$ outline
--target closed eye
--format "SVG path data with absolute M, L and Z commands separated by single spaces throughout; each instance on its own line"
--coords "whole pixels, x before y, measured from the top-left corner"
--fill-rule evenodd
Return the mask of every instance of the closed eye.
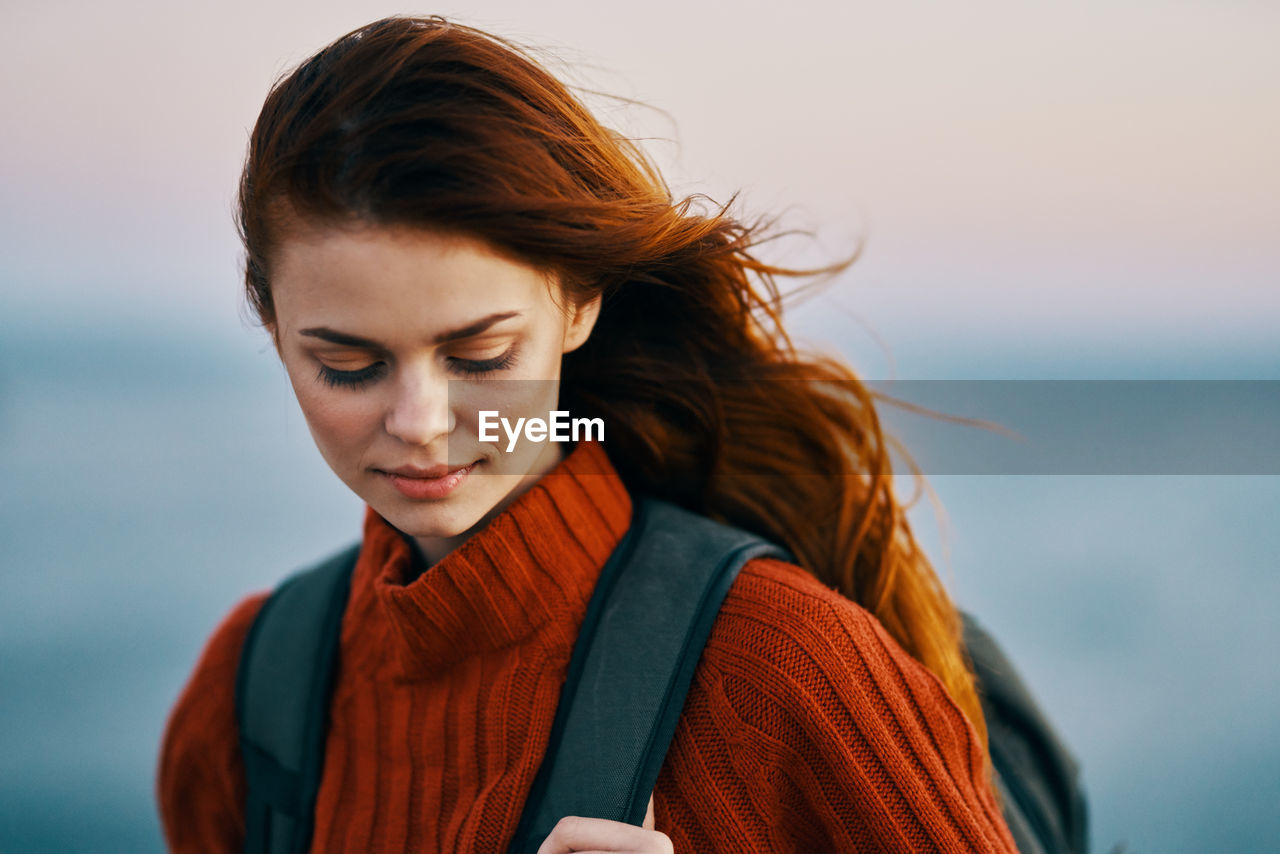
M 472 377 L 478 377 L 509 369 L 515 364 L 517 353 L 514 345 L 501 355 L 489 359 L 479 360 L 471 360 L 456 358 L 451 358 L 450 363 L 455 371 L 461 374 Z
M 357 370 L 338 370 L 322 364 L 319 370 L 318 379 L 335 388 L 358 388 L 373 382 L 381 376 L 386 367 L 384 362 L 375 362 L 368 366 Z

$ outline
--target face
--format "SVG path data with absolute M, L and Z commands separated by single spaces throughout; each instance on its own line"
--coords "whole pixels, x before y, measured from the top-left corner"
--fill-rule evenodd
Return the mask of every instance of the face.
M 417 539 L 429 561 L 437 561 L 562 459 L 564 443 L 517 441 L 511 451 L 501 427 L 497 443 L 481 442 L 481 411 L 494 411 L 514 425 L 518 417 L 546 419 L 556 407 L 562 355 L 585 342 L 598 314 L 599 300 L 581 307 L 564 305 L 555 278 L 505 256 L 472 238 L 406 227 L 370 227 L 314 229 L 285 240 L 273 260 L 272 296 L 277 317 L 271 331 L 300 405 L 321 454 L 341 480 L 393 526 Z

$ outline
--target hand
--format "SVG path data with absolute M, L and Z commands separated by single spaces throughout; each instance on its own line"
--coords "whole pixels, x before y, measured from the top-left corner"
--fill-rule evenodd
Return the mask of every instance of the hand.
M 539 848 L 536 854 L 569 854 L 573 852 L 630 852 L 634 854 L 673 854 L 672 842 L 666 834 L 654 830 L 654 802 L 652 794 L 649 800 L 645 819 L 641 828 L 622 822 L 600 819 L 571 816 L 562 818 Z

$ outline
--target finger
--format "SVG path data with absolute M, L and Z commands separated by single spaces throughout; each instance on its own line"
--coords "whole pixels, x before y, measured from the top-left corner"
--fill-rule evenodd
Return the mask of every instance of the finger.
M 575 816 L 566 816 L 558 822 L 551 833 L 538 849 L 538 854 L 569 854 L 573 852 L 599 851 L 606 852 L 642 852 L 656 854 L 669 854 L 672 850 L 669 837 L 659 832 L 648 830 L 622 822 Z
M 645 830 L 655 830 L 654 805 L 654 797 L 652 793 L 647 806 L 646 814 L 642 826 Z
M 629 824 L 602 819 L 573 816 L 566 816 L 559 820 L 538 854 L 566 854 L 570 852 L 580 852 L 593 849 L 622 851 L 642 845 L 647 831 Z

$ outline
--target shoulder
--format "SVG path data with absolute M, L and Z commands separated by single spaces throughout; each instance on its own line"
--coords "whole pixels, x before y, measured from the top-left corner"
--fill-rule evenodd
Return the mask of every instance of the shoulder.
M 947 743 L 949 753 L 964 757 L 971 773 L 981 765 L 981 748 L 974 729 L 940 681 L 931 671 L 905 651 L 874 615 L 799 566 L 775 559 L 756 559 L 745 565 L 726 597 L 707 648 L 707 665 L 756 695 L 770 696 L 807 719 L 810 726 L 837 726 L 848 734 L 855 731 L 863 737 Z
M 234 682 L 240 654 L 249 630 L 271 592 L 263 591 L 244 598 L 225 615 L 206 642 L 194 669 L 171 712 L 166 730 L 166 748 L 174 737 L 189 732 L 194 735 L 207 731 L 209 725 L 222 722 L 226 715 L 214 713 L 232 712 L 231 720 L 234 724 Z
M 215 844 L 214 850 L 235 850 L 237 838 L 243 834 L 244 783 L 235 715 L 234 688 L 240 653 L 246 637 L 269 592 L 260 592 L 244 598 L 223 618 L 205 644 L 194 669 L 170 713 L 162 740 L 157 779 L 157 794 L 165 834 L 172 851 L 200 850 L 201 845 Z M 222 840 L 225 844 L 218 848 L 214 840 Z
M 975 731 L 936 676 L 905 651 L 873 614 L 797 565 L 774 559 L 756 559 L 745 564 L 726 597 L 705 650 L 704 663 L 732 690 L 770 699 L 806 719 L 809 726 L 833 726 L 868 737 L 923 737 L 931 742 L 941 737 L 977 765 L 981 754 Z
M 803 814 L 785 829 L 794 836 L 817 834 L 812 850 L 1013 850 L 985 777 L 984 758 L 975 730 L 938 679 L 901 647 L 873 615 L 798 566 L 769 558 L 746 563 L 726 596 L 696 670 L 677 737 L 676 771 L 666 785 L 698 768 L 718 768 L 715 785 L 752 803 L 768 833 L 783 834 L 771 803 L 805 804 Z M 664 803 L 673 818 L 694 825 L 703 821 L 692 811 Z
M 207 640 L 198 660 L 190 681 L 183 692 L 184 696 L 190 693 L 193 686 L 212 681 L 220 683 L 228 673 L 233 679 L 243 644 L 252 625 L 263 605 L 270 596 L 271 591 L 260 591 L 243 598 L 224 616 Z
M 918 666 L 870 612 L 797 565 L 770 558 L 753 559 L 743 567 L 727 595 L 712 632 L 713 654 L 727 662 L 735 658 L 748 660 L 765 674 L 783 678 L 802 678 L 808 671 L 843 677 L 854 673 L 877 680 L 893 677 L 903 665 L 913 670 Z

